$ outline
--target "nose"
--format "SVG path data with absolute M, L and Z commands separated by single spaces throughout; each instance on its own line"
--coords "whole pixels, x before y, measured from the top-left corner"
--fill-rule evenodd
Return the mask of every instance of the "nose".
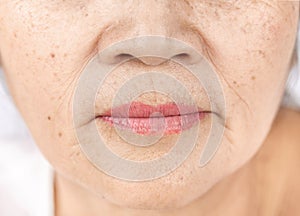
M 117 64 L 123 61 L 135 58 L 139 60 L 146 65 L 156 66 L 162 64 L 167 61 L 172 60 L 179 61 L 186 64 L 193 64 L 200 60 L 198 56 L 199 56 L 193 48 L 189 46 L 183 46 L 183 41 L 178 41 L 177 39 L 178 43 L 173 39 L 167 37 L 150 35 L 151 36 L 143 36 L 137 37 L 116 43 L 112 46 L 107 48 L 100 56 L 100 61 L 110 64 Z
M 185 1 L 164 0 L 164 1 L 151 0 L 142 1 L 138 4 L 130 5 L 130 10 L 127 12 L 122 9 L 122 13 L 115 10 L 116 18 L 103 33 L 98 42 L 98 50 L 106 49 L 106 52 L 102 52 L 101 59 L 104 63 L 115 64 L 125 60 L 133 58 L 137 59 L 146 65 L 159 65 L 171 59 L 180 61 L 186 64 L 192 64 L 201 60 L 198 53 L 190 47 L 196 47 L 202 53 L 203 44 L 200 36 L 194 28 L 194 19 L 190 6 L 189 8 Z M 123 8 L 128 7 L 127 3 L 124 3 Z M 169 38 L 175 39 L 179 42 L 177 43 Z M 184 43 L 190 46 L 183 46 Z M 113 42 L 113 46 L 109 46 Z

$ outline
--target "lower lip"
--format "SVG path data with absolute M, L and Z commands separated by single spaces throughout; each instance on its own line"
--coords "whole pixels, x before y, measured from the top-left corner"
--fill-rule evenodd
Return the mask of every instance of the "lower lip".
M 166 135 L 171 134 L 178 134 L 185 130 L 189 129 L 201 120 L 205 118 L 205 116 L 209 114 L 208 112 L 203 112 L 199 112 L 189 113 L 181 115 L 164 116 L 150 117 L 149 116 L 136 117 L 133 116 L 125 117 L 103 116 L 97 117 L 112 126 L 116 126 L 119 130 L 120 129 L 128 130 L 135 133 L 143 135 L 158 134 L 162 134 Z M 143 107 L 147 106 L 146 110 L 149 111 L 149 106 L 154 111 L 153 106 L 147 105 L 141 105 L 141 103 L 138 107 L 144 106 Z M 165 105 L 165 108 L 172 106 L 168 104 L 169 105 Z M 135 107 L 135 110 L 142 110 Z M 150 113 L 148 112 L 142 112 L 145 113 Z

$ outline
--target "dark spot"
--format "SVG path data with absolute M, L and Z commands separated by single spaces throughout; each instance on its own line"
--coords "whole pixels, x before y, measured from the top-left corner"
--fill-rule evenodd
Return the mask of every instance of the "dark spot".
M 51 116 L 48 116 L 48 120 L 51 120 Z
M 189 7 L 191 8 L 189 9 L 194 9 L 194 7 L 188 0 L 184 0 L 185 4 Z
M 50 54 L 51 58 L 55 58 L 55 54 L 53 53 Z
M 88 13 L 86 13 L 85 16 L 86 18 L 88 15 Z
M 18 33 L 14 32 L 14 37 L 17 38 L 17 34 Z
M 62 133 L 60 131 L 58 134 L 59 137 L 62 137 Z
M 254 80 L 257 78 L 255 76 L 251 76 L 251 79 Z
M 265 52 L 261 50 L 258 51 L 258 52 L 261 57 L 265 58 Z
M 233 84 L 237 86 L 235 87 L 237 87 L 241 86 L 235 81 L 233 81 Z

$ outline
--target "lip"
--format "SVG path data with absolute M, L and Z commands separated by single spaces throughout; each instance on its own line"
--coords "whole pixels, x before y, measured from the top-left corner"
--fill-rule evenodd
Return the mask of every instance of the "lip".
M 154 106 L 135 101 L 129 104 L 125 104 L 112 108 L 95 117 L 107 123 L 112 126 L 117 126 L 118 128 L 128 130 L 140 134 L 145 135 L 161 133 L 166 134 L 177 134 L 182 132 L 180 131 L 186 130 L 190 128 L 211 113 L 210 111 L 206 111 L 189 105 L 172 103 L 161 104 Z

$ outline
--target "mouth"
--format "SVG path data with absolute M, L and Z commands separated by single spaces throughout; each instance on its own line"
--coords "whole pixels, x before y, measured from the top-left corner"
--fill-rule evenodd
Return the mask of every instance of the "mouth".
M 155 106 L 150 105 L 139 102 L 132 102 L 132 103 L 119 106 L 110 109 L 101 114 L 97 115 L 95 118 L 107 123 L 111 126 L 115 126 L 119 128 L 119 129 L 128 130 L 135 133 L 143 135 L 158 134 L 164 134 L 164 135 L 181 133 L 181 132 L 190 128 L 203 119 L 208 115 L 212 113 L 211 111 L 203 110 L 200 108 L 196 108 L 193 106 L 182 104 L 170 103 L 162 104 Z

